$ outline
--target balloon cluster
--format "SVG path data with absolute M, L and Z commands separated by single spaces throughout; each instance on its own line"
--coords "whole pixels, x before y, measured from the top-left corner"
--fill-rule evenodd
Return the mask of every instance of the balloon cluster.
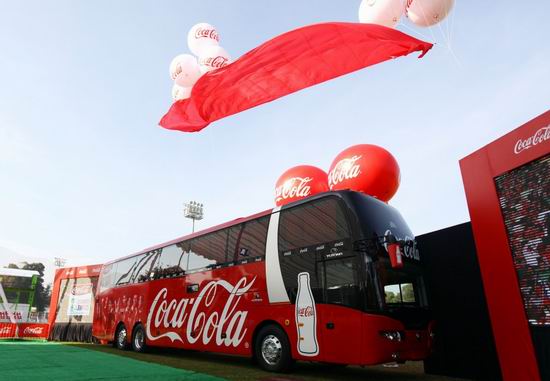
M 367 144 L 360 144 L 348 148 L 338 154 L 331 164 L 328 174 L 320 168 L 308 165 L 302 165 L 291 168 L 283 173 L 276 182 L 275 193 L 275 202 L 278 207 L 313 195 L 331 190 L 344 190 L 348 189 L 365 193 L 385 202 L 389 201 L 397 191 L 400 181 L 400 171 L 398 163 L 391 153 L 379 146 Z
M 191 94 L 192 87 L 201 76 L 209 71 L 223 67 L 229 64 L 231 61 L 229 54 L 219 44 L 219 35 L 215 27 L 207 23 L 200 23 L 193 26 L 188 33 L 187 39 L 189 50 L 195 55 L 187 54 L 181 54 L 175 57 L 171 62 L 169 70 L 171 79 L 175 81 L 172 91 L 172 96 L 174 101 L 189 98 Z
M 412 23 L 418 26 L 425 27 L 432 26 L 442 21 L 450 12 L 454 4 L 454 0 L 362 0 L 359 10 L 359 20 L 363 23 L 368 23 L 377 24 L 392 28 L 396 26 L 404 13 Z

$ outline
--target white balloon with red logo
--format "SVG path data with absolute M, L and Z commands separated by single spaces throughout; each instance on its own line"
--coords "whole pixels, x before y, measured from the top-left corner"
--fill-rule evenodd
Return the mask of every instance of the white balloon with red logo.
M 191 93 L 192 87 L 183 87 L 176 84 L 174 84 L 172 90 L 172 97 L 174 101 L 176 101 L 186 99 L 190 97 Z
M 363 0 L 360 5 L 359 10 L 359 19 L 361 23 L 369 23 L 381 25 L 392 28 L 398 23 L 405 10 L 405 0 Z
M 275 205 L 280 206 L 312 196 L 319 193 L 329 191 L 326 172 L 317 167 L 309 165 L 300 165 L 291 168 L 284 172 L 279 178 L 276 183 L 275 190 Z
M 203 49 L 198 61 L 200 70 L 203 74 L 213 70 L 221 68 L 231 63 L 231 58 L 225 49 L 220 46 L 208 46 Z
M 406 11 L 408 18 L 416 25 L 423 27 L 427 27 L 435 25 L 445 19 L 452 9 L 454 4 L 454 0 L 408 0 L 408 3 Z
M 200 78 L 201 74 L 197 60 L 195 57 L 189 54 L 180 54 L 174 58 L 171 62 L 169 70 L 170 70 L 170 77 L 174 80 L 177 85 L 184 87 L 189 87 L 193 86 L 196 81 Z
M 215 27 L 210 24 L 206 23 L 198 23 L 189 30 L 187 40 L 190 51 L 197 56 L 200 56 L 202 53 L 202 49 L 208 46 L 215 46 L 219 44 L 219 35 Z

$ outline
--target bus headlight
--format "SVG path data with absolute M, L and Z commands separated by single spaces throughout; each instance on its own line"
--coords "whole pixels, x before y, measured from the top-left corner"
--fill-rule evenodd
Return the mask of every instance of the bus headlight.
M 391 341 L 395 341 L 399 342 L 403 340 L 404 338 L 404 333 L 403 333 L 399 331 L 379 331 L 380 335 L 387 339 Z

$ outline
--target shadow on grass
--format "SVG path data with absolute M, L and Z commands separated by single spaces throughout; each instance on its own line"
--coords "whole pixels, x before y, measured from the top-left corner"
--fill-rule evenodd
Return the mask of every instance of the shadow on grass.
M 357 381 L 362 380 L 377 381 L 418 380 L 439 380 L 443 381 L 460 380 L 453 378 L 427 375 L 423 374 L 423 366 L 421 362 L 411 362 L 395 368 L 387 368 L 382 366 L 360 367 L 334 367 L 317 363 L 297 362 L 290 374 L 276 374 L 263 371 L 249 358 L 179 349 L 163 348 L 150 348 L 147 353 L 137 353 L 130 351 L 121 351 L 105 345 L 83 344 L 68 344 L 79 347 L 127 357 L 142 361 L 150 362 L 212 375 L 230 380 L 247 380 L 276 381 L 299 380 L 344 380 Z

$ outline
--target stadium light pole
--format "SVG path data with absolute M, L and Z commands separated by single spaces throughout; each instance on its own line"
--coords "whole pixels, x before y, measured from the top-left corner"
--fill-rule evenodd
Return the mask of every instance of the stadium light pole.
M 55 257 L 54 259 L 54 263 L 55 267 L 60 268 L 64 267 L 66 263 L 66 259 L 65 258 Z
M 193 201 L 188 202 L 190 203 L 185 203 L 184 206 L 184 216 L 187 218 L 192 219 L 193 223 L 192 228 L 192 233 L 194 233 L 195 227 L 195 220 L 202 220 L 204 216 L 204 207 L 202 203 L 200 203 Z

